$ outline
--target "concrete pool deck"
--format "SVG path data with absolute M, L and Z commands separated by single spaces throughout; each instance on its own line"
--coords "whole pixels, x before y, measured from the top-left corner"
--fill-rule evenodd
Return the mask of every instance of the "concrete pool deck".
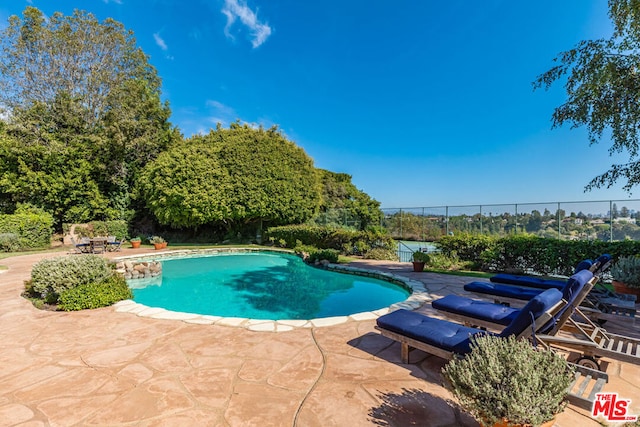
M 37 310 L 20 296 L 33 264 L 43 258 L 57 256 L 62 253 L 49 253 L 8 258 L 0 262 L 9 267 L 0 277 L 0 426 L 261 426 L 478 426 L 476 422 L 449 403 L 451 396 L 441 385 L 440 370 L 446 361 L 416 351 L 410 364 L 401 364 L 399 344 L 380 336 L 374 329 L 375 319 L 350 320 L 333 326 L 295 328 L 281 332 L 264 332 L 217 324 L 196 324 L 178 320 L 143 317 L 111 307 L 96 310 L 66 313 Z M 354 265 L 404 276 L 422 282 L 435 299 L 450 293 L 463 294 L 462 285 L 472 279 L 463 277 L 411 272 L 411 264 L 374 261 L 357 261 Z M 610 379 L 604 390 L 631 400 L 630 414 L 640 414 L 640 367 L 612 360 L 607 369 Z M 591 418 L 588 412 L 570 406 L 555 420 L 558 427 L 602 425 Z M 640 335 L 640 328 L 633 319 L 606 324 L 608 328 L 616 327 L 628 334 Z M 139 254 L 141 250 L 125 249 L 108 257 Z M 421 310 L 431 311 L 427 303 Z

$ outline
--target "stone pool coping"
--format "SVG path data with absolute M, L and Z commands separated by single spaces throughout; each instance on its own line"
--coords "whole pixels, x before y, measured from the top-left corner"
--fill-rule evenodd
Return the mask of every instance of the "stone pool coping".
M 272 320 L 206 315 L 173 311 L 157 307 L 150 307 L 131 300 L 120 301 L 113 306 L 116 312 L 131 313 L 141 317 L 146 317 L 156 319 L 177 320 L 192 324 L 215 325 L 244 328 L 256 332 L 285 332 L 300 328 L 308 328 L 332 326 L 352 321 L 372 320 L 397 309 L 415 310 L 433 299 L 422 282 L 391 273 L 337 264 L 328 264 L 324 268 L 331 271 L 381 279 L 401 286 L 411 292 L 410 296 L 405 300 L 377 310 L 357 313 L 349 315 L 301 320 Z M 178 250 L 152 254 L 132 255 L 114 258 L 113 261 L 158 261 L 158 260 L 192 256 L 213 255 L 224 253 L 267 252 L 295 254 L 293 251 L 280 249 L 242 248 L 219 248 L 213 249 Z

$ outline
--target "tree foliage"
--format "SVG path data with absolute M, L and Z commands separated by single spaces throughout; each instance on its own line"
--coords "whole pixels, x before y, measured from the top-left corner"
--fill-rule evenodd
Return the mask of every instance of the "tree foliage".
M 345 214 L 354 219 L 358 228 L 362 230 L 371 225 L 380 225 L 383 213 L 380 209 L 380 203 L 359 189 L 351 182 L 352 178 L 350 174 L 338 173 L 320 169 L 319 171 L 322 188 L 322 192 L 321 215 L 315 220 L 319 223 L 331 223 L 330 217 L 332 210 L 338 209 L 337 215 L 341 216 Z M 335 218 L 335 222 L 341 222 L 342 218 Z
M 131 216 L 131 195 L 137 175 L 143 166 L 181 137 L 168 121 L 170 114 L 168 104 L 160 102 L 160 80 L 145 54 L 137 47 L 132 33 L 111 18 L 99 23 L 93 15 L 77 10 L 71 17 L 56 13 L 47 20 L 37 8 L 26 7 L 22 19 L 16 16 L 9 17 L 9 26 L 0 33 L 0 106 L 7 110 L 7 124 L 0 131 L 0 205 L 10 212 L 19 202 L 28 202 L 41 207 L 54 214 L 58 227 L 64 222 L 82 222 L 93 219 L 125 219 Z
M 629 162 L 621 164 L 613 164 L 609 170 L 595 178 L 586 186 L 586 190 L 603 187 L 610 187 L 620 179 L 627 181 L 623 187 L 627 191 L 640 182 L 639 144 L 640 140 L 640 68 L 640 2 L 633 0 L 609 0 L 609 16 L 614 25 L 614 32 L 609 39 L 588 40 L 582 41 L 572 49 L 561 53 L 553 60 L 559 64 L 539 76 L 534 83 L 535 88 L 543 87 L 548 88 L 557 81 L 565 79 L 564 85 L 567 95 L 566 102 L 554 110 L 553 117 L 553 126 L 557 127 L 567 123 L 571 124 L 572 128 L 586 126 L 590 143 L 596 143 L 610 133 L 612 144 L 609 150 L 609 154 L 628 152 Z
M 267 130 L 253 128 L 245 124 L 233 123 L 228 130 L 218 127 L 205 136 L 196 136 L 168 150 L 147 166 L 140 180 L 141 195 L 148 207 L 161 224 L 186 228 L 223 221 L 229 229 L 234 225 L 250 223 L 262 220 L 274 225 L 303 222 L 313 216 L 317 211 L 320 201 L 318 178 L 312 161 L 302 150 L 283 136 L 276 127 Z

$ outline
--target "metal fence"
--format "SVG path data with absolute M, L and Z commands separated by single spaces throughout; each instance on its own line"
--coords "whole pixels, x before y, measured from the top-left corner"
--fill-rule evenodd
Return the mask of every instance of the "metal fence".
M 640 240 L 640 199 L 627 199 L 621 200 L 500 204 L 398 208 L 381 208 L 382 216 L 377 224 L 383 227 L 397 240 L 424 242 L 436 241 L 442 236 L 464 232 L 497 235 L 528 233 L 546 237 L 570 240 L 596 240 L 615 241 L 628 239 Z M 346 209 L 331 209 L 315 218 L 313 222 L 322 225 L 332 225 L 358 229 L 362 225 L 357 213 Z
M 576 202 L 558 202 L 478 205 L 382 209 L 383 216 L 381 224 L 395 239 L 402 240 L 427 242 L 434 241 L 442 236 L 464 232 L 497 235 L 528 233 L 546 237 L 570 240 L 596 240 L 615 241 L 628 239 L 640 241 L 640 199 Z
M 382 214 L 378 224 L 388 231 L 393 238 L 399 241 L 398 254 L 400 261 L 407 262 L 411 260 L 411 255 L 415 250 L 433 251 L 435 247 L 431 243 L 446 235 L 454 235 L 461 232 L 501 236 L 523 233 L 564 240 L 601 240 L 605 241 L 640 240 L 640 199 L 558 202 L 444 206 L 404 208 L 381 208 Z M 331 225 L 359 229 L 362 224 L 357 214 L 348 209 L 331 209 L 317 217 L 313 222 L 322 225 Z

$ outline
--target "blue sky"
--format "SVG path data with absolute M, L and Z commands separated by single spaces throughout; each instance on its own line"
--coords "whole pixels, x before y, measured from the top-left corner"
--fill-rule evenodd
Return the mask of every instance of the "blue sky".
M 50 15 L 56 10 L 70 15 L 75 7 L 91 12 L 100 20 L 113 17 L 134 32 L 139 45 L 149 55 L 163 82 L 163 97 L 171 102 L 172 122 L 187 136 L 238 120 L 268 126 L 276 124 L 313 158 L 317 167 L 352 174 L 355 185 L 381 202 L 383 207 L 400 207 L 629 199 L 620 182 L 613 188 L 584 193 L 585 184 L 617 162 L 625 162 L 625 156 L 609 157 L 607 141 L 590 147 L 584 129 L 551 129 L 551 113 L 565 98 L 561 84 L 548 91 L 532 89 L 532 80 L 552 66 L 554 57 L 583 39 L 606 37 L 611 33 L 606 0 L 471 1 L 359 0 L 83 0 L 4 0 L 0 5 L 0 19 L 5 26 L 8 15 L 19 14 L 30 4 Z

